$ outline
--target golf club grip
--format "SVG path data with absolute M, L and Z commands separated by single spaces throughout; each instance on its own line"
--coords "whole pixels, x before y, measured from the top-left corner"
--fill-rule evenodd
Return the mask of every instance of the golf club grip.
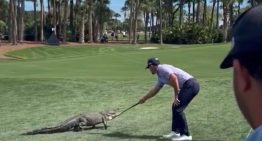
M 139 103 L 139 102 L 133 105 L 121 112 L 118 116 L 119 116 L 125 112 L 138 105 Z

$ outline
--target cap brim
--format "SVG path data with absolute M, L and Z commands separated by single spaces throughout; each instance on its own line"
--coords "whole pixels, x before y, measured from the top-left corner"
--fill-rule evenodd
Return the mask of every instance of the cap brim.
M 229 52 L 229 53 L 225 58 L 220 65 L 220 68 L 223 69 L 229 68 L 233 66 L 233 58 L 232 51 Z
M 149 67 L 149 65 L 144 68 L 146 69 L 150 68 Z

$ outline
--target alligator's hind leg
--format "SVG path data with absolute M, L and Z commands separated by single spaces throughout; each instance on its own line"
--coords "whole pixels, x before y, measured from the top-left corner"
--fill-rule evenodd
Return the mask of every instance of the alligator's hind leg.
M 76 125 L 73 127 L 73 131 L 77 132 L 82 130 L 82 128 L 78 125 Z
M 107 130 L 107 123 L 104 117 L 102 117 L 102 122 L 104 125 L 105 130 Z

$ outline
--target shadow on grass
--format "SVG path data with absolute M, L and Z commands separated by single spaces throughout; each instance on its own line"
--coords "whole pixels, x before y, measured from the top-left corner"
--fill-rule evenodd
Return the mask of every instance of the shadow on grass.
M 119 132 L 114 132 L 112 133 L 104 134 L 102 135 L 108 137 L 112 138 L 127 139 L 132 139 L 147 140 L 151 140 L 162 141 L 166 141 L 167 139 L 160 138 L 160 136 L 154 135 L 135 135 Z
M 77 131 L 72 130 L 62 131 L 50 131 L 44 132 L 40 131 L 43 129 L 44 130 L 49 129 L 47 128 L 37 129 L 35 130 L 20 134 L 21 135 L 31 135 L 46 134 L 55 134 L 69 132 L 81 132 L 89 130 L 93 130 L 97 129 L 102 130 L 105 128 L 101 126 L 97 126 L 99 127 L 82 128 L 84 129 Z

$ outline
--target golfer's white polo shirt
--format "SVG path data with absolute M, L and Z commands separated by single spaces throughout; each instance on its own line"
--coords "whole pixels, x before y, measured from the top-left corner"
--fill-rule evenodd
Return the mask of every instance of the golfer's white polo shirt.
M 188 80 L 194 77 L 192 76 L 186 72 L 182 70 L 171 65 L 165 64 L 159 64 L 157 69 L 157 73 L 158 79 L 156 86 L 157 85 L 161 87 L 165 85 L 166 84 L 170 85 L 169 78 L 171 74 L 175 74 L 177 76 L 179 84 L 180 89 L 181 89 L 184 83 Z

